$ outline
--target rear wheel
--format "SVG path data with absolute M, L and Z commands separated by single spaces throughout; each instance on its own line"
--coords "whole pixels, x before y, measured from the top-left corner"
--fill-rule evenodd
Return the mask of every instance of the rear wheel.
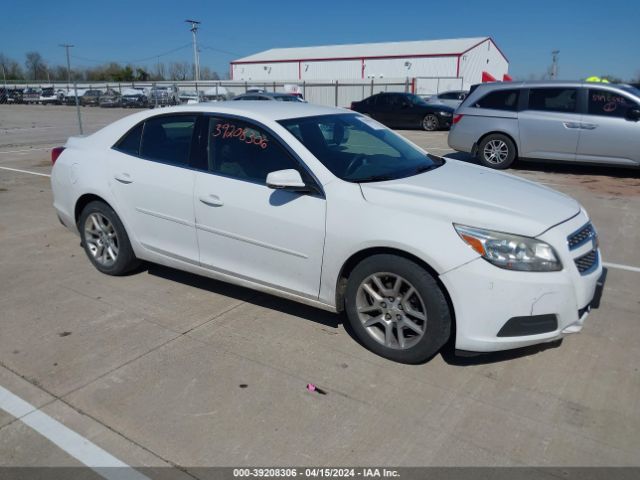
M 486 137 L 480 142 L 477 155 L 481 164 L 487 167 L 495 169 L 505 169 L 512 165 L 516 158 L 516 149 L 515 145 L 511 139 L 505 135 L 499 134 L 491 134 Z
M 122 222 L 110 206 L 100 201 L 93 201 L 88 204 L 81 213 L 78 225 L 82 238 L 82 244 L 90 261 L 100 272 L 111 275 L 122 275 L 137 267 L 139 263 L 135 256 Z
M 428 131 L 434 131 L 438 130 L 439 126 L 439 121 L 437 116 L 433 114 L 427 114 L 422 121 L 422 126 L 423 130 Z
M 421 266 L 405 258 L 393 255 L 383 254 L 372 256 L 361 262 L 353 271 L 348 280 L 345 303 L 349 323 L 359 340 L 371 351 L 386 358 L 403 363 L 421 363 L 434 356 L 449 339 L 451 327 L 451 317 L 446 299 L 435 279 Z

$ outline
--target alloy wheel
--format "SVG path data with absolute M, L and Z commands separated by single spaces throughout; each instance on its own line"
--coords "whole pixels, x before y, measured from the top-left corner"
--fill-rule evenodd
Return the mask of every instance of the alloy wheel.
M 356 296 L 356 306 L 358 317 L 365 330 L 374 340 L 388 348 L 404 350 L 415 346 L 425 334 L 427 321 L 427 314 L 424 301 L 413 285 L 406 279 L 396 274 L 385 272 L 369 275 L 359 286 Z
M 113 225 L 107 217 L 97 212 L 93 212 L 86 218 L 84 228 L 84 241 L 87 246 L 89 251 L 96 262 L 105 267 L 111 267 L 116 261 L 118 256 L 119 244 L 117 234 Z
M 433 131 L 437 129 L 438 127 L 438 122 L 437 118 L 433 115 L 427 115 L 423 120 L 423 126 L 424 130 L 429 131 Z
M 509 150 L 507 145 L 504 141 L 495 139 L 488 142 L 485 146 L 483 152 L 484 159 L 489 163 L 498 165 L 502 163 L 507 160 L 509 154 Z

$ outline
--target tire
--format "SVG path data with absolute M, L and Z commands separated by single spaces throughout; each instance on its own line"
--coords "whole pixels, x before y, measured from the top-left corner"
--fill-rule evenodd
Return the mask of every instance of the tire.
M 374 353 L 396 362 L 412 364 L 422 363 L 433 357 L 447 342 L 451 333 L 452 318 L 446 298 L 433 276 L 421 266 L 403 257 L 387 254 L 378 254 L 365 259 L 355 267 L 348 279 L 345 300 L 345 308 L 349 323 L 355 335 L 362 344 Z M 385 286 L 385 291 L 376 286 Z M 376 283 L 374 277 L 377 277 L 380 283 Z M 378 298 L 371 294 L 371 288 Z M 412 324 L 406 323 L 408 319 Z
M 516 158 L 516 147 L 514 143 L 508 136 L 500 134 L 491 134 L 484 138 L 478 146 L 477 157 L 480 163 L 484 166 L 495 169 L 507 169 L 512 165 Z
M 434 114 L 427 114 L 423 119 L 421 123 L 422 129 L 426 131 L 437 131 L 440 127 L 440 123 L 438 117 Z
M 91 201 L 83 210 L 79 219 L 78 226 L 82 240 L 82 245 L 90 261 L 96 269 L 105 274 L 116 276 L 123 275 L 137 267 L 140 263 L 133 251 L 126 231 L 121 221 L 113 209 L 103 201 Z

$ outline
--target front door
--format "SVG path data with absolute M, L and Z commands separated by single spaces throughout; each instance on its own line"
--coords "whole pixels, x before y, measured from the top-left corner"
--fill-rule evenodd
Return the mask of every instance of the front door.
M 303 194 L 268 188 L 265 181 L 267 174 L 273 171 L 293 168 L 301 172 L 303 178 L 308 174 L 270 132 L 249 122 L 226 118 L 210 117 L 204 129 L 207 141 L 203 171 L 196 173 L 194 197 L 197 237 L 200 248 L 200 262 L 203 267 L 311 298 L 318 298 L 325 233 L 325 200 L 321 194 Z
M 630 109 L 640 109 L 639 101 L 632 98 L 610 90 L 594 88 L 588 88 L 587 110 L 582 121 L 582 130 L 578 146 L 577 157 L 578 161 L 591 162 L 625 164 L 639 166 L 640 162 L 640 121 L 628 116 Z

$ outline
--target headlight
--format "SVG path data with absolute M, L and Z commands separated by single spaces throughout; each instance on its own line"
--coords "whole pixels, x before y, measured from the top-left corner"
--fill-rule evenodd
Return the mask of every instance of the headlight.
M 444 111 L 439 111 L 441 112 L 437 112 L 442 116 L 447 117 L 451 117 L 452 115 L 452 113 Z
M 542 241 L 532 238 L 466 226 L 454 224 L 454 228 L 463 240 L 486 260 L 499 267 L 510 270 L 547 272 L 552 271 L 558 271 L 562 269 L 562 265 L 552 246 Z

